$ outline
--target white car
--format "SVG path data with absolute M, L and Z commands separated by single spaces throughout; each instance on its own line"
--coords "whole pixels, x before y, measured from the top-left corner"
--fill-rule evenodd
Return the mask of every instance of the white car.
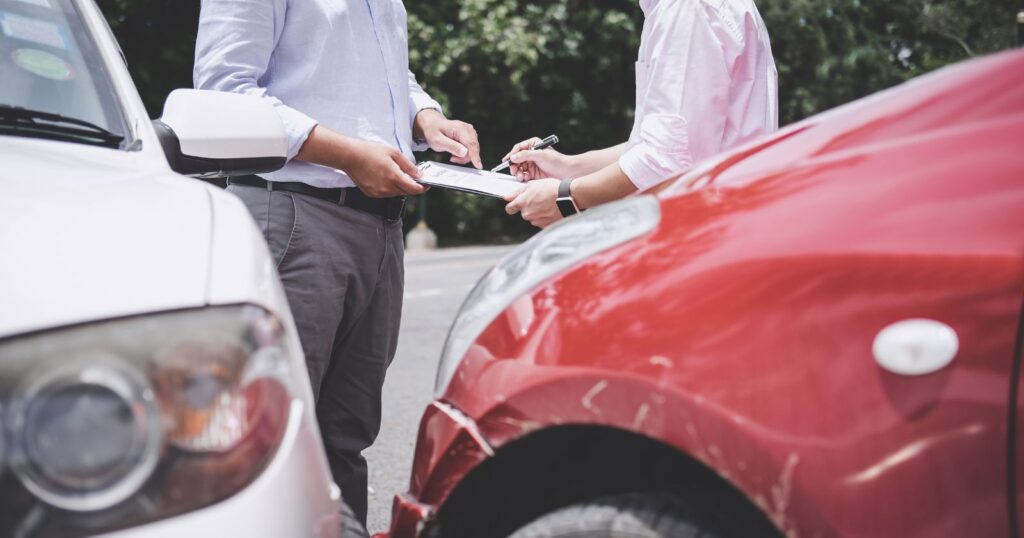
M 149 119 L 106 22 L 92 0 L 10 0 L 0 4 L 0 412 L 0 536 L 29 538 L 97 536 L 134 537 L 336 537 L 343 533 L 343 508 L 323 451 L 302 351 L 273 262 L 259 230 L 241 202 L 211 185 L 179 175 L 218 176 L 274 170 L 285 163 L 285 131 L 271 105 L 256 97 L 186 90 L 171 93 L 160 122 Z

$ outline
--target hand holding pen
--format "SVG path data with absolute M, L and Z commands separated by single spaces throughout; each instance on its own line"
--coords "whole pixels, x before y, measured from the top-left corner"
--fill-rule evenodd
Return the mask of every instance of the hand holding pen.
M 550 177 L 568 177 L 570 167 L 568 157 L 550 148 L 559 142 L 559 138 L 555 134 L 544 139 L 534 138 L 516 144 L 504 158 L 502 165 L 497 166 L 493 171 L 500 171 L 510 167 L 510 173 L 521 181 Z

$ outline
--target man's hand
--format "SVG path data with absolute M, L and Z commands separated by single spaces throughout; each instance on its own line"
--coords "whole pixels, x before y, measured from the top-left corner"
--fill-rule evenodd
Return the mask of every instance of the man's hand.
M 509 153 L 503 158 L 503 162 L 509 159 L 512 163 L 510 169 L 511 174 L 523 182 L 544 178 L 552 178 L 563 179 L 573 177 L 575 168 L 572 156 L 565 155 L 551 148 L 536 150 L 531 149 L 542 140 L 538 138 L 531 138 L 515 145 Z
M 318 125 L 311 132 L 295 158 L 300 160 L 344 171 L 356 184 L 361 191 L 368 196 L 378 198 L 422 194 L 427 188 L 413 180 L 421 177 L 421 172 L 396 149 L 380 143 L 368 142 L 340 135 L 328 129 Z
M 413 180 L 421 177 L 420 171 L 398 150 L 385 144 L 355 140 L 351 140 L 351 147 L 347 152 L 345 172 L 356 184 L 363 193 L 372 198 L 381 198 L 408 195 L 418 195 L 426 191 L 426 187 Z
M 506 201 L 510 202 L 506 207 L 507 213 L 511 215 L 521 213 L 523 218 L 535 226 L 544 228 L 563 218 L 556 202 L 560 180 L 556 179 L 538 179 L 530 182 L 519 194 L 506 197 Z
M 427 143 L 432 150 L 440 152 L 446 152 L 452 155 L 452 162 L 458 164 L 466 164 L 471 163 L 478 169 L 482 168 L 478 136 L 473 126 L 467 123 L 455 120 L 450 120 L 438 111 L 433 109 L 425 109 L 417 113 L 414 124 L 414 137 Z

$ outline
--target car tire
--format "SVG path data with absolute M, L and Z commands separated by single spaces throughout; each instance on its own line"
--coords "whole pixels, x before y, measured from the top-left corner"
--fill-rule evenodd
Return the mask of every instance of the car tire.
M 720 527 L 711 517 L 699 514 L 689 505 L 677 497 L 667 493 L 635 493 L 609 497 L 570 506 L 542 516 L 513 533 L 509 538 L 694 538 L 723 538 L 729 535 L 719 531 Z
M 341 538 L 369 538 L 369 534 L 365 527 L 360 522 L 350 507 L 342 501 L 341 506 L 341 517 L 342 527 Z

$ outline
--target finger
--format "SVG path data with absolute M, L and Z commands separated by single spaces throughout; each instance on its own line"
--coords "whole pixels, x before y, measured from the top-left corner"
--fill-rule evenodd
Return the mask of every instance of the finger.
M 467 160 L 473 164 L 478 169 L 482 169 L 482 161 L 480 155 L 481 148 L 479 142 L 479 138 L 475 129 L 472 125 L 463 123 L 458 132 L 458 140 L 467 148 L 468 152 L 466 156 Z
M 533 137 L 518 144 L 517 147 L 520 151 L 525 150 L 530 150 L 542 141 L 539 137 Z
M 469 154 L 469 149 L 458 141 L 444 134 L 443 133 L 435 143 L 433 148 L 437 151 L 450 153 L 453 157 L 464 158 Z
M 505 196 L 504 200 L 508 202 L 514 202 L 525 192 L 526 188 L 520 189 L 513 193 Z
M 391 196 L 404 194 L 407 195 L 417 195 L 422 194 L 426 190 L 424 186 L 416 181 L 404 168 L 401 161 L 409 162 L 402 158 L 400 159 L 395 159 L 394 166 L 391 171 L 392 175 L 390 182 L 392 189 L 396 192 L 389 193 L 385 196 Z M 419 171 L 415 170 L 417 174 L 419 178 Z
M 537 160 L 545 158 L 544 150 L 525 150 L 512 154 L 510 160 L 514 163 L 529 163 L 536 162 Z
M 401 171 L 415 179 L 419 179 L 422 175 L 421 171 L 403 155 L 397 151 L 392 155 L 392 159 Z
M 426 187 L 412 179 L 412 178 L 403 173 L 399 173 L 394 182 L 395 187 L 403 193 L 407 195 L 418 195 L 426 192 Z
M 535 145 L 541 141 L 539 138 L 534 137 L 528 140 L 519 143 L 513 146 L 512 150 L 502 158 L 503 162 L 508 160 L 513 154 L 524 150 L 528 150 L 532 149 Z
M 534 175 L 533 166 L 531 166 L 531 163 L 526 163 L 521 166 L 521 181 L 527 182 L 533 179 Z

